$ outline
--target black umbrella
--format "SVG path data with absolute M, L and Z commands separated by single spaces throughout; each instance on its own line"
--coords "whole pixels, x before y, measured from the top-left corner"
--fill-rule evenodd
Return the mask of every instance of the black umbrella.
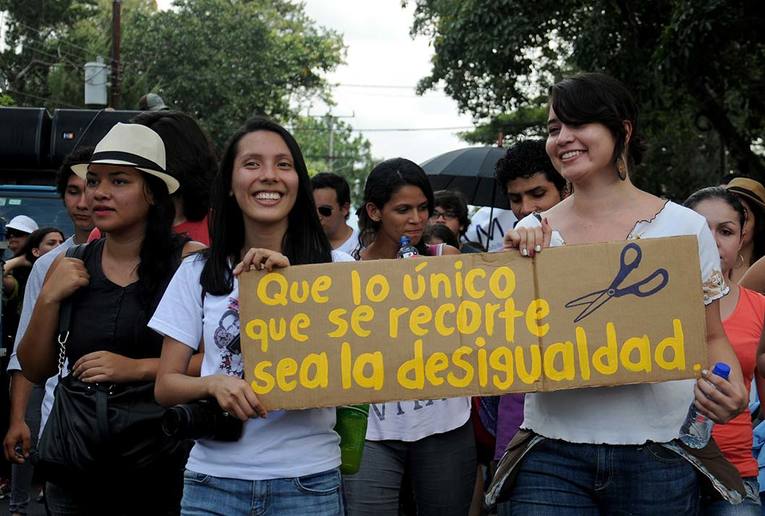
M 506 148 L 485 146 L 459 149 L 442 154 L 423 162 L 421 166 L 428 176 L 434 190 L 458 190 L 464 195 L 468 204 L 479 206 L 490 206 L 496 208 L 511 209 L 503 187 L 499 187 L 494 179 L 496 162 L 506 154 Z

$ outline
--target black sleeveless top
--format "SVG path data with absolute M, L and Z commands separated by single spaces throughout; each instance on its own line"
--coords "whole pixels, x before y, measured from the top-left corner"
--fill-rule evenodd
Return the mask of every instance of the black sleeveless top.
M 163 338 L 147 326 L 147 325 L 161 297 L 161 293 L 145 308 L 141 293 L 142 286 L 137 281 L 125 287 L 114 284 L 103 273 L 101 261 L 105 238 L 89 243 L 82 259 L 90 276 L 89 285 L 78 290 L 72 297 L 72 310 L 69 339 L 65 348 L 70 370 L 76 361 L 83 356 L 94 351 L 110 351 L 134 359 L 159 358 Z M 164 291 L 180 261 L 183 245 L 181 244 L 176 251 L 174 258 L 174 266 L 163 283 L 160 293 Z

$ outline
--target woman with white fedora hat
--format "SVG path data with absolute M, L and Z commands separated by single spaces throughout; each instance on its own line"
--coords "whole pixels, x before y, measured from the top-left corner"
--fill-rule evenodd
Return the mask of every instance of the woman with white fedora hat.
M 121 123 L 114 126 L 96 147 L 90 163 L 71 167 L 75 173 L 86 179 L 86 198 L 96 226 L 107 236 L 88 245 L 81 259 L 60 256 L 52 266 L 37 302 L 27 331 L 19 346 L 18 355 L 25 377 L 34 382 L 40 382 L 57 373 L 59 368 L 57 336 L 59 309 L 67 298 L 71 306 L 71 320 L 65 350 L 69 374 L 62 382 L 79 382 L 99 388 L 108 387 L 109 394 L 154 381 L 163 339 L 147 327 L 147 323 L 183 255 L 202 246 L 172 232 L 174 209 L 169 195 L 179 188 L 179 182 L 165 171 L 165 149 L 160 136 L 147 126 Z M 46 499 L 50 514 L 173 514 L 178 512 L 182 481 L 181 475 L 185 454 L 181 449 L 157 459 L 142 470 L 126 473 L 114 466 L 120 459 L 104 448 L 103 457 L 88 473 L 88 479 L 49 479 L 46 485 Z M 72 436 L 70 443 L 76 443 L 89 436 Z M 55 405 L 48 426 L 55 422 Z

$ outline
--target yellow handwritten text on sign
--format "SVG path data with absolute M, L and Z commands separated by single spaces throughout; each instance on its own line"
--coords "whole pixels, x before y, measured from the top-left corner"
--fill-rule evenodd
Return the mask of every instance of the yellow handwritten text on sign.
M 240 283 L 241 328 L 246 377 L 268 408 L 302 408 L 368 402 L 521 392 L 662 381 L 693 377 L 706 362 L 704 315 L 696 240 L 693 236 L 596 245 L 549 249 L 532 260 L 509 253 L 475 254 L 445 257 L 328 264 L 293 267 L 270 273 L 246 273 Z

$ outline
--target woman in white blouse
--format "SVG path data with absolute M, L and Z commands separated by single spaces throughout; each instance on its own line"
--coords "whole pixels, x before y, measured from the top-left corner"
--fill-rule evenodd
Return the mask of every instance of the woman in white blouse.
M 640 162 L 643 146 L 638 133 L 638 108 L 624 84 L 603 74 L 583 74 L 563 80 L 551 88 L 546 149 L 556 169 L 573 185 L 573 194 L 548 211 L 526 217 L 505 236 L 505 249 L 516 249 L 524 256 L 532 256 L 544 247 L 680 235 L 697 235 L 706 305 L 707 340 L 710 363 L 721 361 L 732 365 L 729 382 L 708 372 L 694 385 L 693 380 L 530 394 L 526 397 L 523 432 L 517 439 L 527 439 L 518 455 L 508 453 L 487 499 L 490 503 L 502 492 L 499 514 L 595 514 L 632 513 L 696 514 L 700 490 L 694 465 L 706 473 L 704 462 L 694 461 L 689 450 L 681 449 L 676 441 L 688 407 L 694 398 L 699 411 L 718 423 L 729 420 L 746 406 L 746 394 L 739 365 L 723 331 L 717 300 L 726 293 L 715 242 L 702 216 L 636 188 L 629 179 L 632 167 Z

